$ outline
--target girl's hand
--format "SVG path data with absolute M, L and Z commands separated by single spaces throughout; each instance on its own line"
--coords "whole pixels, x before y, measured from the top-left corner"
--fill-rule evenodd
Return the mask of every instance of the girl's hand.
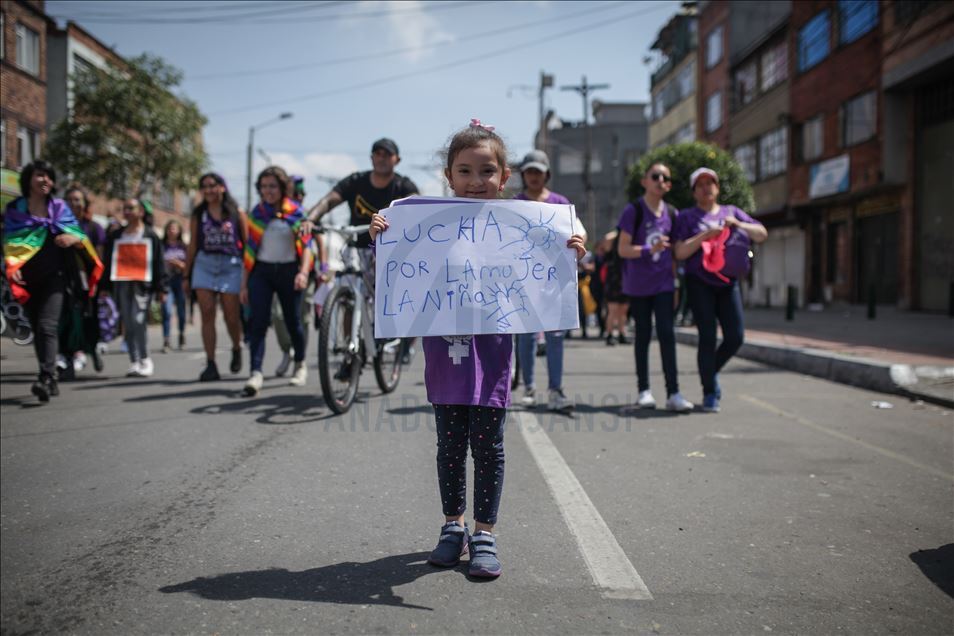
M 649 250 L 651 254 L 656 254 L 670 247 L 670 241 L 667 236 L 663 236 L 661 239 L 652 245 Z
M 574 234 L 568 240 L 566 244 L 568 248 L 574 248 L 577 253 L 577 260 L 581 259 L 586 255 L 585 240 L 583 236 L 578 234 Z
M 378 234 L 387 230 L 389 225 L 386 217 L 379 213 L 373 215 L 370 225 L 369 232 L 372 241 L 375 241 Z
M 21 286 L 25 286 L 26 282 L 20 269 L 18 269 L 12 272 L 11 277 L 15 283 Z
M 312 234 L 315 226 L 310 220 L 306 219 L 301 222 L 299 229 L 299 236 L 303 239 L 307 239 L 308 236 Z
M 729 216 L 725 218 L 724 223 L 727 226 L 731 228 L 737 227 L 740 225 L 740 221 L 734 216 Z
M 63 233 L 58 235 L 54 238 L 54 241 L 57 246 L 61 248 L 67 248 L 77 244 L 81 242 L 79 238 L 72 235 Z
M 239 296 L 240 304 L 244 305 L 248 305 L 249 303 L 248 289 L 246 285 L 243 284 L 240 290 Z
M 701 232 L 697 235 L 701 241 L 707 241 L 715 238 L 719 236 L 722 232 L 722 228 L 716 227 L 717 228 L 712 228 L 705 231 Z
M 306 288 L 308 283 L 308 273 L 299 271 L 296 275 L 294 279 L 294 288 L 297 292 L 297 290 L 301 290 Z

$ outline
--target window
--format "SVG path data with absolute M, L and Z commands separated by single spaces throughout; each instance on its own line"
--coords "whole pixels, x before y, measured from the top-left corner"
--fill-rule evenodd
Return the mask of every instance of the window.
M 803 26 L 798 33 L 798 70 L 803 72 L 813 67 L 828 56 L 830 43 L 830 18 L 827 10 L 818 14 Z
M 878 4 L 876 0 L 839 0 L 838 7 L 839 15 L 840 35 L 839 40 L 841 44 L 847 44 L 856 40 L 876 27 L 878 20 Z
M 653 96 L 653 117 L 657 120 L 661 118 L 677 104 L 694 93 L 695 79 L 695 64 L 691 61 L 676 75 L 662 86 L 662 88 Z
M 757 67 L 754 61 L 735 71 L 734 86 L 734 107 L 736 110 L 750 103 L 755 99 L 757 92 Z
M 673 143 L 681 143 L 695 140 L 695 122 L 689 122 L 676 131 L 673 137 Z
M 0 166 L 6 165 L 6 122 L 0 118 Z
M 39 75 L 39 35 L 34 31 L 22 24 L 17 24 L 15 29 L 16 35 L 16 64 L 22 69 L 34 75 Z
M 762 180 L 782 173 L 786 170 L 787 147 L 787 130 L 784 126 L 761 136 L 759 143 L 759 175 Z
M 706 68 L 711 68 L 717 64 L 722 58 L 723 54 L 723 28 L 721 25 L 707 35 L 706 55 Z
M 868 140 L 876 134 L 876 95 L 874 91 L 870 91 L 846 102 L 842 105 L 840 114 L 841 126 L 841 140 L 844 147 L 850 146 Z
M 801 159 L 805 161 L 810 161 L 818 158 L 823 154 L 824 148 L 823 133 L 824 129 L 822 116 L 818 116 L 804 122 L 801 129 Z
M 736 161 L 740 166 L 749 182 L 755 182 L 757 179 L 756 166 L 756 148 L 755 143 L 747 143 L 736 148 L 733 154 Z
M 717 91 L 708 98 L 706 104 L 706 131 L 711 132 L 717 130 L 722 124 L 722 98 L 721 91 Z
M 20 168 L 35 160 L 38 155 L 38 134 L 34 131 L 19 125 L 17 133 L 17 156 Z
M 679 101 L 693 94 L 695 85 L 695 66 L 694 62 L 689 62 L 679 73 L 676 81 L 678 85 Z
M 95 65 L 85 58 L 78 54 L 74 53 L 73 58 L 73 74 L 78 75 L 82 73 L 87 74 L 95 70 Z
M 761 57 L 762 74 L 761 77 L 761 90 L 766 91 L 776 85 L 787 79 L 787 44 L 784 42 L 771 48 L 763 53 Z

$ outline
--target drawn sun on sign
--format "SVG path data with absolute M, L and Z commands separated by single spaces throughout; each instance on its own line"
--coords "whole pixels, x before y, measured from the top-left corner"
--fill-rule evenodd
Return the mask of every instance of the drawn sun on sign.
M 508 226 L 517 230 L 520 234 L 519 238 L 504 245 L 503 249 L 515 244 L 521 244 L 522 254 L 517 258 L 525 258 L 536 249 L 547 250 L 557 237 L 551 223 L 555 216 L 555 212 L 544 222 L 541 210 L 538 222 L 535 223 L 526 218 L 522 219 L 527 226 Z
M 503 332 L 511 327 L 510 316 L 519 313 L 529 313 L 526 304 L 528 297 L 524 291 L 523 287 L 515 281 L 506 286 L 496 283 L 491 287 L 484 289 L 484 306 L 493 310 L 488 314 L 488 318 L 496 317 L 498 331 Z

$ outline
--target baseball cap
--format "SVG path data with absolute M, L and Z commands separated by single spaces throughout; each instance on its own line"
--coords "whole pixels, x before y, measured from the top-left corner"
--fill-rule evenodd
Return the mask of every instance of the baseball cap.
M 695 184 L 699 177 L 703 175 L 707 175 L 711 177 L 716 183 L 719 183 L 719 178 L 716 172 L 710 168 L 704 167 L 700 167 L 691 173 L 690 180 L 690 188 L 694 188 Z
M 380 149 L 382 149 L 394 155 L 399 155 L 398 145 L 392 140 L 388 138 L 381 138 L 374 142 L 372 146 L 372 153 Z
M 549 164 L 549 160 L 545 152 L 538 150 L 533 150 L 526 154 L 521 163 L 520 168 L 521 173 L 528 169 L 535 169 L 545 173 L 550 171 Z

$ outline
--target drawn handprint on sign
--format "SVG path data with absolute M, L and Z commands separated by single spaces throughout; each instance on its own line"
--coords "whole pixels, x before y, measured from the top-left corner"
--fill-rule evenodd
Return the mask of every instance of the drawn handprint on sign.
M 496 317 L 498 332 L 504 332 L 512 326 L 509 317 L 519 313 L 530 314 L 526 306 L 527 296 L 519 282 L 513 282 L 508 285 L 504 286 L 496 282 L 492 287 L 483 289 L 484 299 L 484 306 L 492 309 L 487 318 Z
M 518 258 L 523 258 L 528 256 L 537 248 L 544 250 L 548 249 L 558 236 L 553 229 L 552 222 L 556 213 L 551 214 L 547 220 L 543 221 L 543 211 L 539 215 L 539 221 L 535 223 L 525 217 L 522 219 L 526 226 L 508 226 L 517 230 L 520 234 L 519 238 L 504 245 L 501 249 L 507 248 L 511 245 L 522 243 L 523 251 Z

